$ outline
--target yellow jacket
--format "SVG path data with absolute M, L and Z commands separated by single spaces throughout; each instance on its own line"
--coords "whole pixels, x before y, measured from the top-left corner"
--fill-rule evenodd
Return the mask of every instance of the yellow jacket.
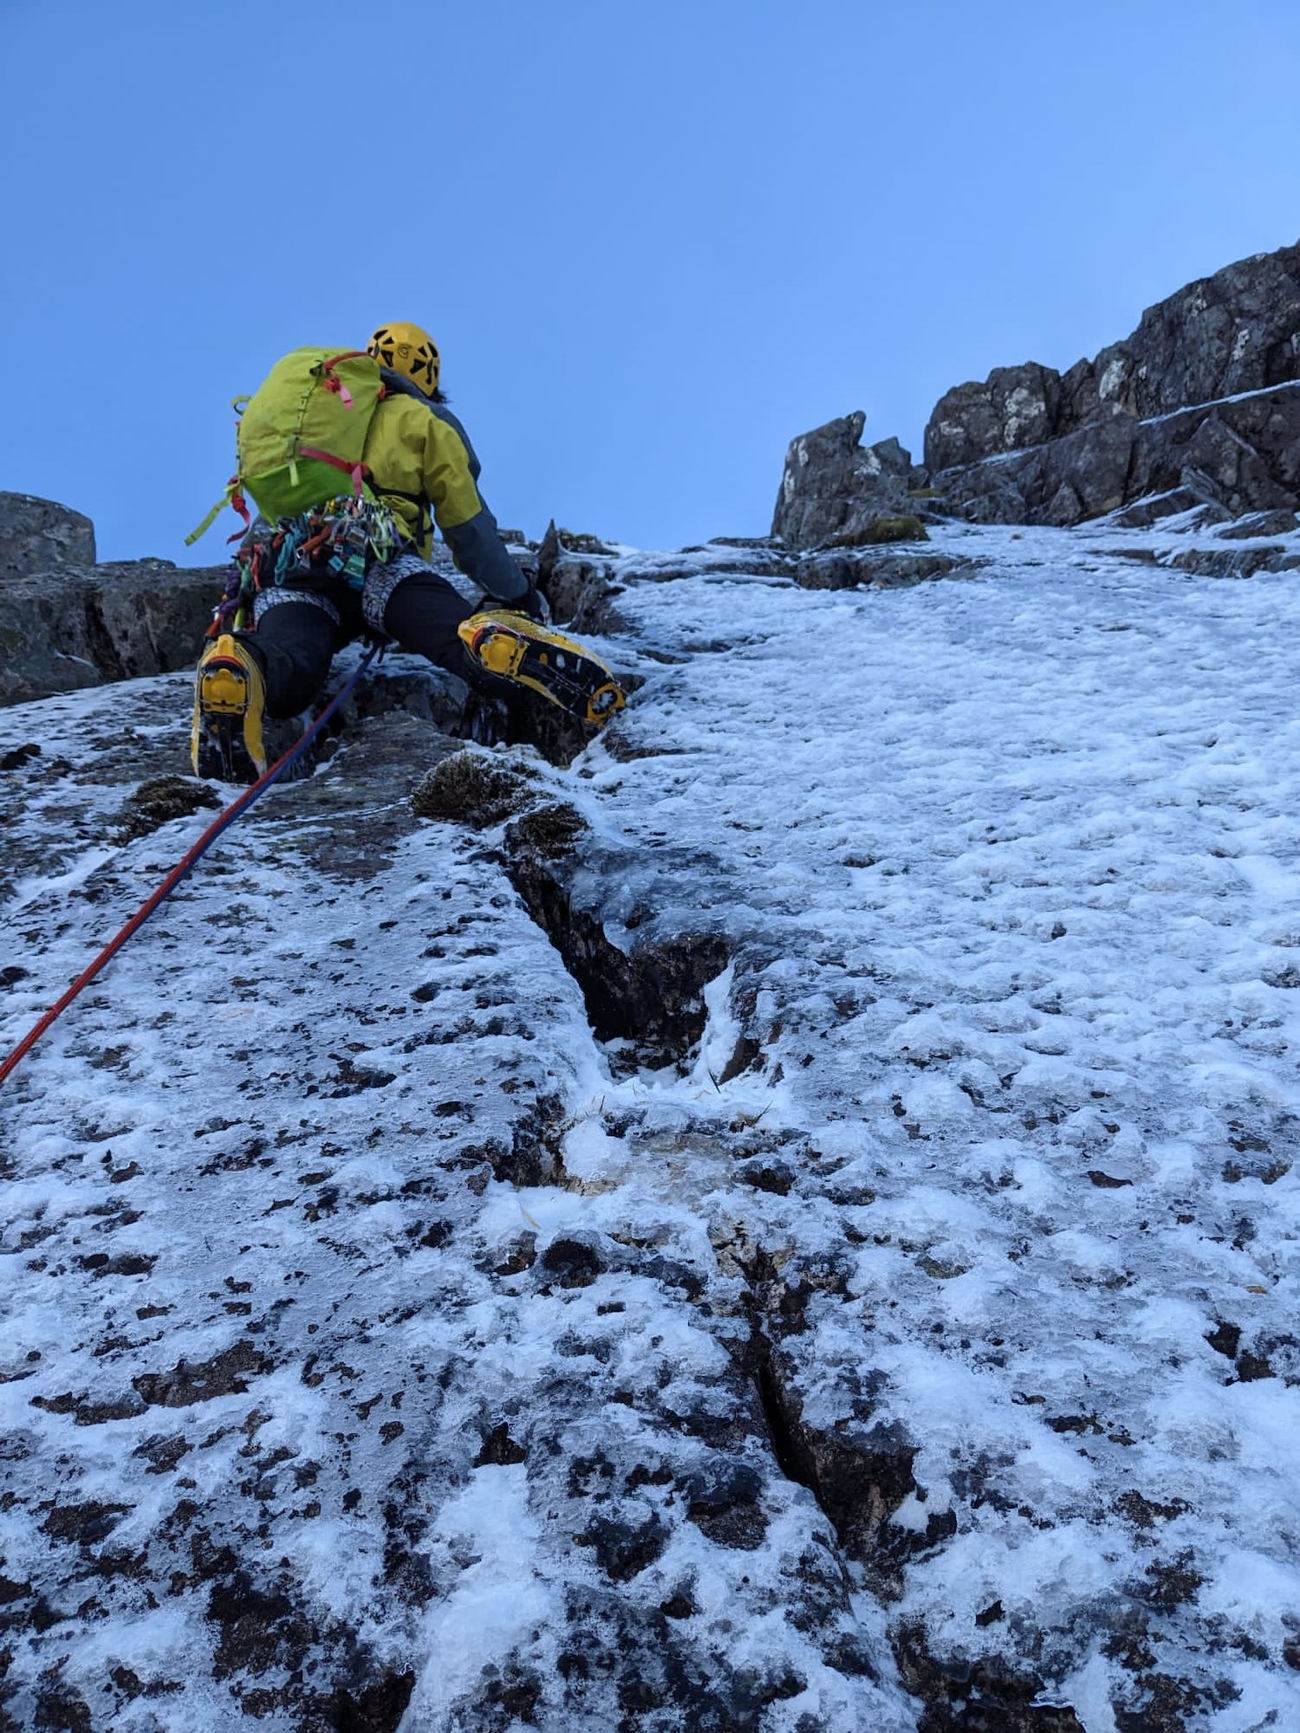
M 528 590 L 527 579 L 502 542 L 494 518 L 478 491 L 479 462 L 460 422 L 445 406 L 416 393 L 400 376 L 383 371 L 389 394 L 378 404 L 367 433 L 362 460 L 370 475 L 370 487 L 387 501 L 422 557 L 428 559 L 432 543 L 432 522 L 436 522 L 460 571 L 497 600 L 516 601 Z

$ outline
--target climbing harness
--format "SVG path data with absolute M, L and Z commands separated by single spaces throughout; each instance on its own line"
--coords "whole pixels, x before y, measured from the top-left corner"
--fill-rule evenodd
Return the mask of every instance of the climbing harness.
M 395 512 L 381 500 L 368 493 L 359 496 L 340 496 L 271 526 L 257 525 L 242 543 L 207 632 L 208 637 L 255 626 L 254 605 L 258 592 L 271 587 L 292 586 L 300 580 L 332 576 L 361 591 L 369 571 L 392 558 L 403 543 Z
M 299 739 L 258 780 L 221 813 L 158 886 L 144 904 L 0 1064 L 1 1085 L 51 1025 L 175 889 L 222 832 L 238 818 L 298 760 L 356 684 L 369 663 L 382 652 L 383 646 L 377 643 L 368 648 L 356 668 L 323 711 Z

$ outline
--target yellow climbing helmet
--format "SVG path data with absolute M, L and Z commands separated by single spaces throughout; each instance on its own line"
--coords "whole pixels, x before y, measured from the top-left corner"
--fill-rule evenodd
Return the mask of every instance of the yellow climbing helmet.
M 414 324 L 406 322 L 393 322 L 376 328 L 367 345 L 367 352 L 384 366 L 408 377 L 426 396 L 432 396 L 438 388 L 440 358 L 437 346 L 427 332 Z

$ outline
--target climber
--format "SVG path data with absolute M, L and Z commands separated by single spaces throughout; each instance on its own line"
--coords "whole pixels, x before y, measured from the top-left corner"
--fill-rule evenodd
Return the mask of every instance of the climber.
M 398 322 L 378 327 L 362 355 L 300 350 L 282 360 L 244 412 L 239 434 L 240 470 L 226 495 L 244 514 L 241 480 L 265 513 L 251 524 L 197 671 L 191 752 L 196 775 L 248 782 L 266 770 L 263 717 L 293 717 L 310 706 L 325 681 L 334 652 L 366 631 L 396 642 L 490 693 L 520 683 L 591 723 L 601 723 L 623 704 L 623 694 L 605 664 L 549 627 L 547 604 L 506 548 L 476 486 L 480 467 L 467 436 L 439 388 L 440 352 L 419 326 Z M 429 563 L 435 521 L 461 571 L 487 594 L 487 608 L 474 608 Z M 364 440 L 358 465 L 303 443 L 300 435 L 324 424 L 321 415 L 341 418 L 341 435 Z M 277 464 L 286 446 L 285 425 L 290 426 L 288 467 L 263 476 L 244 473 L 260 429 L 274 434 Z M 372 385 L 368 424 L 357 419 L 356 364 Z M 314 390 L 318 421 L 306 421 L 303 405 Z M 350 470 L 354 493 L 344 497 L 339 470 Z

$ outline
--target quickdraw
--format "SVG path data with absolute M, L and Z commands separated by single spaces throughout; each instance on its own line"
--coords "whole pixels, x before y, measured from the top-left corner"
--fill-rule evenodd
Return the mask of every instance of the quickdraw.
M 341 496 L 290 519 L 281 519 L 276 526 L 254 525 L 235 557 L 222 598 L 216 606 L 207 636 L 254 627 L 254 601 L 259 590 L 329 573 L 360 591 L 371 568 L 392 558 L 405 541 L 393 511 L 381 500 L 370 496 Z

